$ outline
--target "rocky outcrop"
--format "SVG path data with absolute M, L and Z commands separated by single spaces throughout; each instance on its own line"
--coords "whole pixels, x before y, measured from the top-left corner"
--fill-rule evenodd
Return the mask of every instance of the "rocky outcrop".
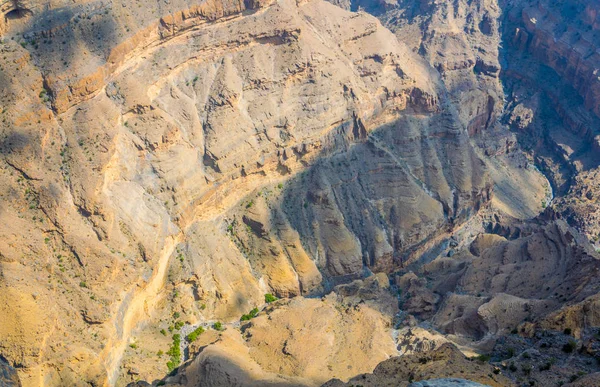
M 372 16 L 344 11 L 325 2 L 205 2 L 195 5 L 174 0 L 165 6 L 150 2 L 141 8 L 97 2 L 66 6 L 60 2 L 36 4 L 27 20 L 7 26 L 2 50 L 2 111 L 2 197 L 8 205 L 0 214 L 1 269 L 4 287 L 21 296 L 6 299 L 6 310 L 16 310 L 14 319 L 25 323 L 7 325 L 0 346 L 11 364 L 21 364 L 20 377 L 28 386 L 44 378 L 48 384 L 118 383 L 139 373 L 157 378 L 167 373 L 166 360 L 156 357 L 138 363 L 140 353 L 154 353 L 169 345 L 169 338 L 161 334 L 177 322 L 163 317 L 176 315 L 190 325 L 209 319 L 232 321 L 261 303 L 265 293 L 287 296 L 314 294 L 373 271 L 391 271 L 411 259 L 426 245 L 466 220 L 490 200 L 490 187 L 481 164 L 434 68 L 403 45 Z M 38 309 L 49 311 L 47 320 L 29 321 Z M 30 286 L 22 281 L 25 272 L 43 279 Z M 23 326 L 36 333 L 33 340 L 24 340 Z M 31 307 L 15 308 L 20 301 Z
M 418 1 L 402 0 L 397 2 L 364 0 L 356 0 L 348 2 L 331 1 L 334 3 L 352 10 L 362 9 L 378 17 L 398 38 L 420 54 L 439 71 L 448 92 L 458 111 L 461 123 L 467 128 L 471 137 L 486 132 L 489 141 L 489 129 L 493 127 L 502 109 L 502 88 L 498 80 L 500 67 L 498 46 L 500 41 L 499 20 L 501 9 L 497 1 Z
M 16 370 L 5 362 L 4 360 L 0 360 L 0 385 L 8 387 L 21 387 L 21 384 L 17 374 Z
M 598 194 L 600 176 L 599 171 L 596 169 L 580 173 L 574 180 L 567 195 L 557 200 L 555 205 L 556 211 L 560 213 L 564 219 L 578 228 L 587 238 L 592 243 L 596 249 L 600 248 L 600 235 L 598 205 Z
M 502 73 L 509 97 L 507 111 L 521 111 L 511 115 L 516 118 L 524 112 L 530 122 L 519 129 L 520 123 L 512 127 L 517 128 L 522 146 L 534 152 L 537 163 L 550 179 L 556 194 L 560 196 L 568 193 L 574 175 L 598 166 L 599 160 L 593 145 L 597 135 L 598 117 L 598 80 L 595 72 L 600 58 L 596 53 L 597 41 L 592 20 L 597 3 L 586 1 L 577 1 L 568 5 L 544 1 L 528 1 L 515 4 L 506 3 L 506 17 L 504 21 L 504 40 L 508 43 L 503 55 L 504 64 Z
M 429 379 L 452 378 L 465 379 L 479 385 L 504 387 L 515 385 L 504 376 L 492 373 L 493 369 L 492 365 L 469 361 L 453 344 L 444 344 L 439 349 L 423 354 L 418 354 L 392 358 L 383 362 L 370 374 L 357 375 L 345 384 L 339 380 L 332 380 L 322 386 L 325 387 L 350 386 L 358 384 L 364 386 L 382 386 L 386 385 L 407 386 L 419 385 L 426 386 L 430 385 L 434 386 L 437 384 L 427 384 Z
M 463 251 L 452 256 L 437 259 L 423 267 L 421 275 L 408 273 L 398 277 L 396 282 L 403 293 L 403 310 L 423 319 L 429 319 L 441 333 L 464 338 L 469 337 L 484 348 L 491 338 L 510 333 L 516 326 L 527 321 L 540 323 L 539 327 L 561 330 L 568 327 L 575 335 L 580 335 L 588 325 L 597 326 L 593 311 L 593 300 L 599 290 L 597 279 L 600 268 L 600 262 L 595 251 L 588 246 L 581 236 L 562 221 L 557 221 L 533 233 L 510 241 L 495 235 L 481 235 L 471 244 L 470 252 Z M 563 310 L 563 302 L 573 305 Z
M 382 314 L 372 307 L 380 301 L 367 300 L 349 305 L 347 299 L 340 303 L 335 294 L 319 299 L 296 298 L 288 301 L 278 301 L 268 306 L 249 322 L 243 322 L 240 331 L 229 329 L 222 333 L 217 341 L 202 348 L 194 359 L 179 370 L 178 374 L 165 380 L 166 386 L 194 386 L 198 385 L 221 386 L 257 386 L 261 385 L 318 386 L 335 376 L 346 379 L 361 372 L 370 372 L 380 362 L 397 353 L 390 333 L 391 317 Z
M 510 12 L 511 21 L 520 26 L 514 28 L 512 44 L 522 50 L 526 50 L 536 58 L 556 71 L 559 75 L 573 86 L 584 100 L 585 107 L 600 117 L 600 82 L 596 74 L 597 63 L 600 62 L 600 57 L 597 53 L 597 40 L 593 35 L 594 16 L 598 11 L 598 5 L 592 2 L 578 1 L 568 7 L 544 1 L 537 1 L 521 9 L 517 7 Z

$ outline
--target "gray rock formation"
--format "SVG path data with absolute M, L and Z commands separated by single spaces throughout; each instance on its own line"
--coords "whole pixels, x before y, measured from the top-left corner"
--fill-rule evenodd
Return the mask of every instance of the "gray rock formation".
M 433 379 L 425 381 L 421 381 L 412 383 L 407 387 L 488 387 L 485 385 L 481 384 L 470 381 L 463 379 L 450 378 L 448 379 Z

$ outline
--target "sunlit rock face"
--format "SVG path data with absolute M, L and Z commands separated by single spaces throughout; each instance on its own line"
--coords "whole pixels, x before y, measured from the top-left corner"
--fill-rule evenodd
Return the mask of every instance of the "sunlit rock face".
M 594 2 L 500 1 L 326 1 L 260 0 L 234 1 L 57 1 L 5 1 L 0 3 L 0 359 L 8 364 L 0 377 L 24 385 L 125 385 L 142 379 L 174 385 L 262 385 L 319 385 L 335 378 L 344 383 L 401 353 L 414 366 L 423 352 L 460 366 L 422 368 L 428 379 L 458 377 L 466 369 L 487 385 L 511 385 L 486 366 L 471 366 L 450 343 L 458 344 L 464 353 L 492 352 L 513 329 L 534 339 L 537 331 L 569 329 L 583 341 L 597 325 L 597 255 L 589 242 L 598 244 L 597 187 L 598 144 L 597 57 L 598 8 Z M 184 336 L 201 325 L 209 330 L 194 344 Z M 595 356 L 593 342 L 575 356 Z M 284 299 L 266 305 L 265 293 Z M 238 321 L 260 306 L 250 322 Z M 578 371 L 594 371 L 581 359 Z
M 3 106 L 3 197 L 6 201 L 2 228 L 4 293 L 26 298 L 6 297 L 7 311 L 19 303 L 31 306 L 16 312 L 15 321 L 23 321 L 44 340 L 21 341 L 21 324 L 14 323 L 1 343 L 8 361 L 22 365 L 23 380 L 33 383 L 41 378 L 115 383 L 133 351 L 128 345 L 139 336 L 149 337 L 143 326 L 155 327 L 174 308 L 190 318 L 235 319 L 261 302 L 264 292 L 284 297 L 322 292 L 339 282 L 364 276 L 364 269 L 392 272 L 424 244 L 472 216 L 490 196 L 483 165 L 472 149 L 466 132 L 446 96 L 436 70 L 400 42 L 372 16 L 348 12 L 323 2 L 215 2 L 191 4 L 180 2 L 49 4 L 17 5 L 27 11 L 10 12 L 4 25 Z M 46 310 L 53 317 L 32 323 L 29 316 Z M 20 281 L 30 273 L 44 279 L 33 284 Z M 76 337 L 72 344 L 62 345 L 65 331 Z M 156 377 L 166 370 L 153 366 Z

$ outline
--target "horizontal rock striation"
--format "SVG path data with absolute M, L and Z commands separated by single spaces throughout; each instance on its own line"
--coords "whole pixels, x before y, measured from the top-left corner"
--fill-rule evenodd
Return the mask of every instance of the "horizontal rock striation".
M 526 51 L 545 64 L 553 69 L 564 79 L 569 82 L 584 100 L 584 106 L 600 118 L 600 80 L 597 73 L 597 65 L 600 61 L 600 56 L 597 52 L 598 45 L 593 26 L 595 22 L 594 16 L 598 11 L 597 4 L 584 1 L 575 2 L 569 6 L 537 1 L 519 11 L 513 9 L 509 14 L 510 21 L 516 25 L 511 43 L 521 50 Z
M 36 4 L 19 24 L 9 21 L 0 51 L 6 59 L 0 70 L 2 113 L 0 148 L 2 152 L 2 197 L 6 204 L 0 212 L 0 268 L 3 280 L 2 309 L 15 311 L 14 319 L 0 322 L 2 355 L 15 365 L 24 384 L 118 384 L 141 369 L 148 378 L 166 375 L 166 362 L 156 356 L 134 367 L 140 349 L 155 352 L 154 344 L 169 345 L 159 330 L 169 328 L 163 317 L 177 314 L 191 323 L 201 318 L 232 321 L 261 303 L 265 292 L 285 296 L 318 293 L 336 283 L 362 276 L 363 268 L 390 271 L 412 258 L 412 253 L 473 215 L 491 196 L 484 170 L 434 68 L 401 43 L 374 18 L 366 14 L 347 12 L 322 1 L 240 2 L 235 1 L 114 3 L 100 2 Z M 46 320 L 31 319 L 41 310 L 48 311 Z M 38 279 L 31 285 L 24 275 Z M 36 333 L 24 340 L 25 331 Z

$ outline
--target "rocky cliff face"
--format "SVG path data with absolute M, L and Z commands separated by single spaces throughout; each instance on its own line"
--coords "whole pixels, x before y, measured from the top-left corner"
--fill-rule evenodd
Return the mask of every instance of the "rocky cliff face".
M 597 52 L 598 34 L 597 14 L 598 10 L 597 4 L 588 1 L 558 2 L 535 1 L 526 3 L 521 7 L 515 7 L 508 12 L 509 23 L 513 23 L 518 26 L 510 28 L 513 35 L 510 43 L 520 50 L 530 53 L 535 58 L 551 68 L 575 89 L 584 100 L 584 107 L 592 111 L 596 116 L 600 116 L 599 97 L 600 81 L 596 73 L 596 64 L 600 59 Z
M 471 135 L 490 129 L 496 124 L 496 119 L 501 111 L 503 93 L 499 80 L 499 51 L 500 33 L 498 20 L 502 11 L 497 1 L 400 1 L 396 2 L 357 0 L 339 4 L 353 10 L 362 9 L 378 17 L 399 39 L 407 44 L 413 51 L 417 52 L 439 71 L 445 86 L 458 111 L 461 123 L 466 127 Z
M 598 45 L 597 17 L 598 5 L 590 1 L 560 2 L 531 1 L 518 3 L 506 10 L 504 20 L 504 40 L 507 41 L 503 74 L 510 101 L 507 107 L 507 122 L 516 129 L 524 147 L 530 149 L 552 182 L 556 194 L 565 198 L 559 198 L 556 208 L 570 223 L 586 233 L 590 241 L 596 242 L 596 231 L 591 216 L 596 211 L 585 204 L 593 197 L 584 192 L 592 182 L 599 162 L 597 140 L 598 134 L 598 80 L 596 69 L 599 58 L 596 52 Z
M 165 342 L 160 336 L 164 315 L 183 315 L 191 324 L 201 318 L 235 319 L 253 307 L 267 291 L 284 297 L 321 291 L 344 279 L 362 277 L 364 267 L 390 272 L 420 247 L 473 215 L 490 197 L 482 163 L 474 152 L 434 69 L 403 45 L 373 17 L 347 12 L 323 2 L 240 3 L 204 2 L 195 7 L 172 2 L 167 10 L 151 3 L 134 19 L 135 7 L 98 3 L 46 8 L 38 4 L 17 23 L 7 17 L 3 47 L 3 121 L 4 201 L 2 240 L 3 306 L 12 319 L 3 324 L 2 352 L 10 362 L 20 366 L 23 381 L 117 382 L 123 362 L 135 361 L 138 336 Z M 156 377 L 167 372 L 163 360 L 157 359 Z M 32 317 L 47 310 L 51 317 L 40 321 Z M 23 278 L 39 278 L 34 285 Z M 74 337 L 66 346 L 63 336 Z
M 318 385 L 336 377 L 346 381 L 394 355 L 436 349 L 440 343 L 455 342 L 464 352 L 504 352 L 502 339 L 517 328 L 520 340 L 534 340 L 541 332 L 567 329 L 585 341 L 596 326 L 598 256 L 588 241 L 597 242 L 596 199 L 598 88 L 595 71 L 599 8 L 593 2 L 497 1 L 339 1 L 190 1 L 132 2 L 5 1 L 0 4 L 0 119 L 0 358 L 16 369 L 23 385 L 123 385 L 143 379 L 175 385 Z M 456 377 L 468 363 L 449 346 L 440 355 L 449 372 L 423 366 L 426 377 Z M 584 353 L 560 366 L 591 372 L 587 359 L 597 355 L 593 342 Z M 482 366 L 474 374 L 483 383 L 511 384 Z M 185 336 L 200 326 L 209 330 L 196 343 Z M 285 299 L 265 307 L 265 293 Z
M 512 382 L 503 376 L 495 376 L 491 365 L 469 361 L 456 347 L 446 344 L 424 356 L 420 355 L 409 355 L 391 359 L 381 363 L 371 374 L 359 375 L 345 383 L 338 380 L 333 380 L 327 383 L 322 387 L 336 387 L 357 385 L 370 386 L 394 385 L 401 386 L 446 386 L 437 378 L 466 378 L 463 382 L 453 379 L 446 385 L 469 386 L 469 381 L 477 386 L 508 386 Z M 432 379 L 431 384 L 410 383 L 414 380 L 427 380 Z

